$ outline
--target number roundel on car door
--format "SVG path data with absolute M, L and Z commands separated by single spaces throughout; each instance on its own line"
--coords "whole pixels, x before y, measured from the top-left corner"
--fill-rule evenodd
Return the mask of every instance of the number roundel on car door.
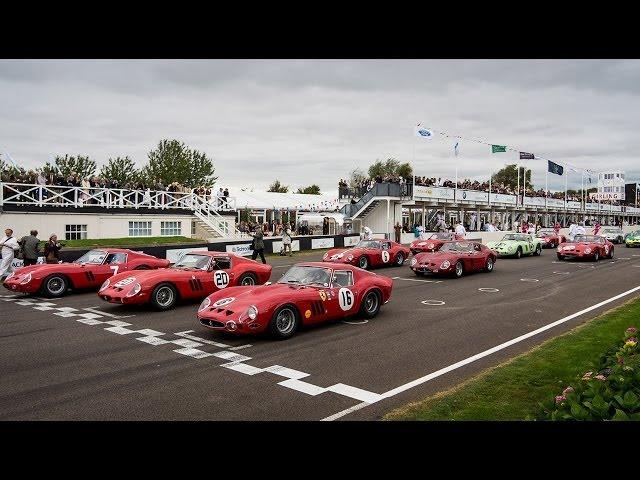
M 223 271 L 216 271 L 214 274 L 214 281 L 215 285 L 218 289 L 222 289 L 229 285 L 229 276 L 227 272 Z
M 339 290 L 338 294 L 338 298 L 340 307 L 343 311 L 348 311 L 354 306 L 355 300 L 353 292 L 349 289 L 344 287 Z
M 388 263 L 390 258 L 390 254 L 389 251 L 385 250 L 384 249 L 381 253 L 382 257 L 382 261 L 385 263 Z

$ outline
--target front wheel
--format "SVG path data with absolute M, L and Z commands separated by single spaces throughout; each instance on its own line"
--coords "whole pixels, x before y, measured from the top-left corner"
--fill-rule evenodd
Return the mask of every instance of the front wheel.
M 358 264 L 359 268 L 361 268 L 365 270 L 367 269 L 369 264 L 368 259 L 367 257 L 363 255 L 363 256 L 359 258 Z
M 455 278 L 459 278 L 463 275 L 464 271 L 464 269 L 462 261 L 457 261 L 455 265 L 455 269 L 454 274 Z
M 493 271 L 494 266 L 494 262 L 492 258 L 488 256 L 487 261 L 485 267 L 485 271 L 489 273 Z
M 380 309 L 380 297 L 378 293 L 374 290 L 367 293 L 362 302 L 361 309 L 361 313 L 364 318 L 369 319 L 375 317 L 378 313 Z
M 563 261 L 564 259 L 564 257 L 562 255 L 558 254 L 557 253 L 557 257 L 559 261 Z
M 402 266 L 404 262 L 404 256 L 402 253 L 398 253 L 397 257 L 395 262 L 397 266 Z
M 594 254 L 593 259 L 594 262 L 598 262 L 600 257 L 599 254 L 600 253 L 596 250 Z
M 274 314 L 269 324 L 269 330 L 273 337 L 282 340 L 287 339 L 294 335 L 295 331 L 297 330 L 299 321 L 297 311 L 292 306 L 284 306 L 277 310 Z
M 516 259 L 520 259 L 522 255 L 522 251 L 521 247 L 518 247 L 516 252 L 515 257 Z
M 152 293 L 151 298 L 151 302 L 154 308 L 162 311 L 171 309 L 177 301 L 177 292 L 174 286 L 167 283 L 156 286 Z
M 542 251 L 541 246 L 539 243 L 536 247 L 534 254 L 536 256 L 540 256 Z
M 68 287 L 68 281 L 64 276 L 60 275 L 52 275 L 44 279 L 42 289 L 45 295 L 51 297 L 59 297 L 63 295 L 66 291 Z

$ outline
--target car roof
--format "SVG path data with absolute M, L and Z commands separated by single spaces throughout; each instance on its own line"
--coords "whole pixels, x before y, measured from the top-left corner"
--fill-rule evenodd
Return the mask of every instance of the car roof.
M 352 265 L 346 264 L 337 264 L 322 262 L 303 262 L 293 265 L 296 266 L 303 266 L 307 267 L 308 266 L 312 267 L 327 268 L 335 270 L 360 270 L 359 268 Z

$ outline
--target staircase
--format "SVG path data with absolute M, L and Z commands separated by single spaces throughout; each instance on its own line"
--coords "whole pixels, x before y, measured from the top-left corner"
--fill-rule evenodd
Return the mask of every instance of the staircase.
M 230 238 L 240 238 L 243 234 L 235 227 L 229 227 L 227 219 L 218 213 L 216 208 L 209 202 L 202 198 L 194 196 L 193 213 L 197 219 L 196 223 L 200 225 L 206 231 L 212 234 L 213 238 L 221 237 Z
M 350 204 L 344 205 L 340 211 L 344 214 L 347 219 L 365 218 L 377 206 L 382 197 L 387 198 L 392 198 L 396 200 L 400 200 L 411 197 L 411 193 L 409 187 L 413 186 L 406 184 L 402 185 L 394 183 L 386 183 L 377 183 L 361 197 L 359 201 L 354 204 Z

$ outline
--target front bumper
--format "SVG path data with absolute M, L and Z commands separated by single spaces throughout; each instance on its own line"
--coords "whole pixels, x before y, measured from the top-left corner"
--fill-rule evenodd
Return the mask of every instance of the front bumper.
M 209 329 L 217 331 L 224 331 L 224 332 L 236 335 L 245 335 L 254 334 L 262 332 L 266 329 L 266 324 L 264 324 L 257 319 L 250 323 L 241 322 L 237 320 L 230 319 L 223 316 L 214 316 L 209 314 L 205 315 L 198 314 L 197 317 L 200 324 Z
M 144 304 L 149 302 L 150 298 L 150 292 L 141 292 L 134 296 L 128 297 L 124 293 L 111 291 L 107 290 L 98 293 L 98 296 L 104 301 L 115 304 L 131 305 Z
M 640 240 L 627 240 L 625 243 L 627 247 L 636 247 L 640 246 Z
M 32 281 L 26 284 L 22 284 L 18 281 L 11 281 L 14 279 L 10 279 L 2 283 L 4 287 L 13 292 L 26 293 L 35 293 L 39 291 L 40 287 L 40 283 Z

